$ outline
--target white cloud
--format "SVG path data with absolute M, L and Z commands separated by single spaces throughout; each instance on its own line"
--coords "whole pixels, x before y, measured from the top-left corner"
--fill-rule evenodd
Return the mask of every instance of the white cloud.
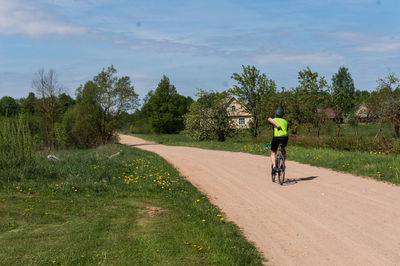
M 379 53 L 392 52 L 400 50 L 400 37 L 393 37 L 385 36 L 381 34 L 372 33 L 350 32 L 324 32 L 320 34 L 326 37 L 340 41 L 343 41 L 349 44 L 351 49 L 359 51 L 374 53 Z
M 357 50 L 368 52 L 381 53 L 399 51 L 400 49 L 400 37 L 396 37 L 398 38 L 383 38 L 372 41 L 359 46 L 360 47 L 356 47 Z
M 265 65 L 268 64 L 293 63 L 304 64 L 327 65 L 335 63 L 342 61 L 345 57 L 332 54 L 328 54 L 320 52 L 312 52 L 314 53 L 296 54 L 284 54 L 282 53 L 262 55 L 255 58 L 255 61 L 259 64 Z
M 0 0 L 0 33 L 7 34 L 18 34 L 27 35 L 33 37 L 50 34 L 63 35 L 75 35 L 84 34 L 90 30 L 86 27 L 66 22 L 59 18 L 58 14 L 51 12 L 51 9 L 46 9 L 46 7 L 35 1 L 17 0 L 12 1 L 6 0 Z

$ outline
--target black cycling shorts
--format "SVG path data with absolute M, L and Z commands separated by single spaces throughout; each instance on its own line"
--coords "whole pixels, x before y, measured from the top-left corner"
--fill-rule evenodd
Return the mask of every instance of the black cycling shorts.
M 279 146 L 280 143 L 284 149 L 284 146 L 285 148 L 288 142 L 288 136 L 284 136 L 286 137 L 273 137 L 271 144 L 271 150 L 275 152 L 276 152 Z

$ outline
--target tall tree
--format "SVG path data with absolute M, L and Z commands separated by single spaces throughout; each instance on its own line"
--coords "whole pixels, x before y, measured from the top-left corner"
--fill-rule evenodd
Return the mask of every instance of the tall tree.
M 177 133 L 184 128 L 183 116 L 188 110 L 189 105 L 194 101 L 189 97 L 185 97 L 178 94 L 174 85 L 170 83 L 169 78 L 164 75 L 160 81 L 154 93 L 150 97 L 145 107 L 146 113 L 148 113 L 151 126 L 153 131 L 158 134 L 163 133 L 169 134 L 173 133 Z
M 350 73 L 346 67 L 343 66 L 339 68 L 338 72 L 332 76 L 332 88 L 331 86 L 332 93 L 331 97 L 332 101 L 332 106 L 334 110 L 335 114 L 335 120 L 337 127 L 337 135 L 339 136 L 341 128 L 340 126 L 345 116 L 349 115 L 352 110 L 354 106 L 355 96 L 355 88 L 353 80 Z
M 274 94 L 276 89 L 276 85 L 273 80 L 267 78 L 266 74 L 260 74 L 260 71 L 254 66 L 247 65 L 247 66 L 242 65 L 243 72 L 240 74 L 235 73 L 230 77 L 237 82 L 237 85 L 233 85 L 232 89 L 229 89 L 229 93 L 238 97 L 239 101 L 241 101 L 252 115 L 253 117 L 252 129 L 252 133 L 253 137 L 258 136 L 259 132 L 260 117 L 263 105 L 265 103 L 265 99 L 270 95 Z
M 42 113 L 44 118 L 44 131 L 48 149 L 54 149 L 55 145 L 55 134 L 54 130 L 57 98 L 62 90 L 58 83 L 57 75 L 55 70 L 51 69 L 46 73 L 42 67 L 35 75 L 35 77 L 32 81 L 32 86 L 40 98 L 38 102 L 39 109 Z
M 296 132 L 299 125 L 308 125 L 308 129 L 313 127 L 317 129 L 317 134 L 319 135 L 321 125 L 325 121 L 326 117 L 324 113 L 319 110 L 323 109 L 327 104 L 327 94 L 325 91 L 327 84 L 324 77 L 320 77 L 317 72 L 312 72 L 309 67 L 298 72 L 298 79 L 299 85 L 288 93 L 287 105 L 288 115 L 287 117 L 293 127 L 292 131 Z
M 93 78 L 93 83 L 97 89 L 95 96 L 102 109 L 103 113 L 101 121 L 101 130 L 102 142 L 103 144 L 107 143 L 114 133 L 114 132 L 118 126 L 118 120 L 123 112 L 134 109 L 138 104 L 138 95 L 134 92 L 134 87 L 131 83 L 130 77 L 126 76 L 118 77 L 117 72 L 112 64 L 107 70 L 103 70 Z

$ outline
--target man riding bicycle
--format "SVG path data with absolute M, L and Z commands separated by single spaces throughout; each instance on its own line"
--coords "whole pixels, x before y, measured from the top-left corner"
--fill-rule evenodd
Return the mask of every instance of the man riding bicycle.
M 272 169 L 272 174 L 276 174 L 276 153 L 280 143 L 282 147 L 282 154 L 285 159 L 286 157 L 286 152 L 285 148 L 288 142 L 288 123 L 285 119 L 281 118 L 284 116 L 284 111 L 282 108 L 278 108 L 275 112 L 275 118 L 272 119 L 270 116 L 267 121 L 273 125 L 273 138 L 271 144 L 271 155 L 270 157 L 273 168 Z

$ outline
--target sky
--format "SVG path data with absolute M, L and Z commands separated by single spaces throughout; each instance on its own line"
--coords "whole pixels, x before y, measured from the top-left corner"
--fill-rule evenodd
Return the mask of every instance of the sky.
M 194 98 L 198 88 L 217 91 L 226 90 L 236 83 L 231 77 L 233 73 L 242 73 L 242 65 L 253 65 L 269 78 L 274 80 L 278 87 L 292 88 L 298 86 L 297 73 L 307 67 L 323 76 L 331 85 L 331 79 L 341 66 L 347 67 L 353 78 L 356 89 L 373 91 L 377 85 L 376 80 L 392 72 L 400 77 L 400 0 L 220 0 L 172 0 L 168 1 L 152 0 L 0 0 L 0 96 L 25 97 L 32 91 L 31 81 L 39 69 L 54 69 L 58 75 L 58 82 L 65 92 L 74 97 L 77 88 L 112 64 L 117 69 L 118 75 L 129 76 L 141 100 L 151 90 L 156 88 L 163 75 L 167 76 L 180 94 Z

